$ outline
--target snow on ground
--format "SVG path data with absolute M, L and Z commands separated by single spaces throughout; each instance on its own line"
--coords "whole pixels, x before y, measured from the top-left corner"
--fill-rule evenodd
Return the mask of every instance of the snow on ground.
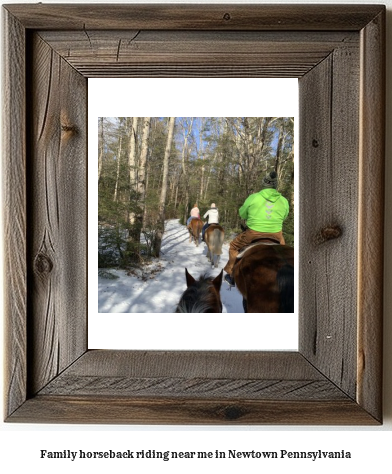
M 162 254 L 161 259 L 155 261 L 144 273 L 145 278 L 128 275 L 126 271 L 113 269 L 109 272 L 118 277 L 117 279 L 98 278 L 98 312 L 103 313 L 173 313 L 182 293 L 186 290 L 185 269 L 196 279 L 203 274 L 214 276 L 218 275 L 228 260 L 228 244 L 224 244 L 223 251 L 218 268 L 212 268 L 206 257 L 207 248 L 205 243 L 201 242 L 198 248 L 189 241 L 189 235 L 186 226 L 180 224 L 178 219 L 165 221 L 165 231 L 161 250 Z M 229 289 L 228 285 L 223 281 L 221 291 L 221 297 L 225 313 L 243 313 L 242 297 L 236 288 Z

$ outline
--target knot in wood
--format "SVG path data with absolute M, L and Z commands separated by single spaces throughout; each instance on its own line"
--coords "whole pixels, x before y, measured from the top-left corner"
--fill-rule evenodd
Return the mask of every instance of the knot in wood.
M 224 415 L 226 419 L 231 420 L 235 420 L 243 416 L 243 412 L 240 407 L 234 406 L 229 406 L 224 409 Z
M 315 148 L 319 147 L 319 143 L 317 139 L 313 139 L 312 142 L 312 146 Z
M 75 126 L 69 125 L 61 125 L 61 129 L 63 132 L 72 133 L 72 134 L 77 132 L 77 128 Z
M 225 13 L 223 17 L 224 20 L 229 21 L 231 19 L 231 15 L 229 13 Z
M 342 234 L 342 230 L 340 226 L 336 225 L 331 225 L 323 228 L 316 234 L 315 239 L 315 243 L 317 244 L 321 244 L 327 241 L 335 239 L 341 236 Z
M 51 259 L 45 254 L 41 252 L 36 256 L 34 263 L 34 267 L 37 273 L 44 274 L 48 274 L 52 271 L 53 267 L 53 263 Z

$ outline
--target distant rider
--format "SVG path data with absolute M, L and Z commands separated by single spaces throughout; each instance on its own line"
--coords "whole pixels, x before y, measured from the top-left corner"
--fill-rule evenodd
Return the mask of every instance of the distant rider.
M 187 226 L 189 229 L 189 225 L 192 219 L 196 218 L 199 219 L 200 217 L 200 212 L 196 203 L 195 203 L 190 213 L 190 216 L 187 221 Z
M 224 280 L 232 286 L 236 285 L 232 276 L 232 271 L 239 251 L 253 241 L 262 238 L 267 238 L 279 241 L 282 246 L 285 242 L 282 231 L 283 222 L 287 218 L 289 211 L 289 205 L 287 199 L 276 190 L 278 182 L 276 171 L 272 171 L 263 178 L 261 185 L 261 191 L 250 195 L 239 210 L 239 216 L 247 221 L 247 229 L 243 232 L 237 235 L 234 240 L 230 243 L 229 254 L 229 259 L 224 269 L 227 273 Z
M 204 235 L 207 228 L 212 224 L 219 224 L 219 213 L 215 203 L 212 203 L 209 210 L 205 213 L 203 217 L 206 221 L 202 229 L 202 240 L 204 240 Z

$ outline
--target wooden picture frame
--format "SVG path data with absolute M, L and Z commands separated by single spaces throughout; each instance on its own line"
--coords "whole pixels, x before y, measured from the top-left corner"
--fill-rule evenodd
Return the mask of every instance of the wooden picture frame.
M 3 173 L 4 187 L 6 364 L 5 371 L 5 420 L 9 422 L 79 423 L 369 425 L 382 423 L 383 180 L 385 119 L 385 5 L 94 5 L 18 4 L 3 6 L 4 34 L 4 115 Z M 87 77 L 298 77 L 300 94 L 300 160 L 299 343 L 299 352 L 129 351 L 87 350 Z

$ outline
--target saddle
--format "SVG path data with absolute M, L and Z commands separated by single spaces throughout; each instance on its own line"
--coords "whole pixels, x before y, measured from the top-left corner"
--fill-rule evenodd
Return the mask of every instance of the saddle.
M 253 241 L 248 245 L 242 248 L 235 259 L 240 260 L 247 252 L 249 250 L 260 245 L 280 245 L 280 241 L 276 240 L 272 238 L 261 238 Z

